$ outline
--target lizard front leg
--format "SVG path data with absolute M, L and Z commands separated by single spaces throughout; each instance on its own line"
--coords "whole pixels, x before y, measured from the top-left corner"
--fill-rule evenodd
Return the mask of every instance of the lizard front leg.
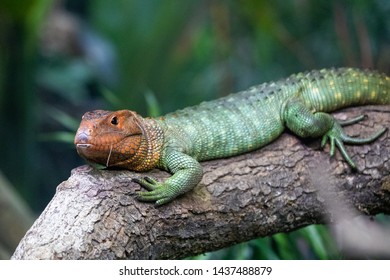
M 345 121 L 338 121 L 332 116 L 326 113 L 318 112 L 313 113 L 299 98 L 293 98 L 288 100 L 282 113 L 286 126 L 294 133 L 301 137 L 322 137 L 322 141 L 321 144 L 323 148 L 329 139 L 330 143 L 330 155 L 334 156 L 335 145 L 339 149 L 344 158 L 352 168 L 356 169 L 356 165 L 347 152 L 343 143 L 354 144 L 363 144 L 371 142 L 375 140 L 383 134 L 388 129 L 384 128 L 366 138 L 354 138 L 349 136 L 343 131 L 342 126 L 353 124 L 363 119 L 365 116 L 360 116 L 351 120 Z
M 175 150 L 168 150 L 163 154 L 161 161 L 162 168 L 163 168 L 174 174 L 163 183 L 162 183 L 152 178 L 148 177 L 141 179 L 132 179 L 148 190 L 148 192 L 138 192 L 138 201 L 155 202 L 158 206 L 172 201 L 176 197 L 187 192 L 195 187 L 200 181 L 203 175 L 203 171 L 201 166 L 198 161 L 186 154 Z

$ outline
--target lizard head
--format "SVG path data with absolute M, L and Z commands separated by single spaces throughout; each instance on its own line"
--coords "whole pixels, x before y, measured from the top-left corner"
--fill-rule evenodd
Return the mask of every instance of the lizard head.
M 76 133 L 74 141 L 78 154 L 89 162 L 98 166 L 127 168 L 128 169 L 137 170 L 137 166 L 144 157 L 147 141 L 144 131 L 144 119 L 136 113 L 128 110 L 113 111 L 95 110 L 84 114 L 79 127 Z

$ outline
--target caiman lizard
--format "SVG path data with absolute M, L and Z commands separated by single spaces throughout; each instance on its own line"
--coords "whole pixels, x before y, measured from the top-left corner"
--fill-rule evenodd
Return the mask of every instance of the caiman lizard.
M 343 132 L 342 126 L 352 124 L 362 120 L 364 115 L 347 121 L 338 121 L 328 113 L 344 107 L 369 104 L 390 104 L 390 77 L 373 71 L 350 68 L 332 68 L 295 74 L 275 82 L 265 83 L 225 97 L 180 110 L 157 118 L 144 118 L 135 112 L 130 110 L 110 111 L 97 110 L 85 113 L 75 137 L 74 142 L 78 153 L 90 163 L 108 168 L 122 168 L 137 171 L 145 171 L 156 168 L 166 170 L 173 175 L 163 182 L 148 177 L 133 179 L 148 191 L 139 192 L 138 200 L 153 202 L 159 205 L 172 201 L 176 197 L 194 188 L 201 181 L 203 173 L 199 161 L 228 157 L 248 152 L 266 145 L 280 136 L 286 128 L 300 137 L 322 137 L 322 146 L 330 142 L 330 155 L 334 155 L 336 146 L 353 170 L 356 166 L 343 144 L 363 144 L 375 140 L 385 132 L 386 127 L 367 138 L 352 138 Z

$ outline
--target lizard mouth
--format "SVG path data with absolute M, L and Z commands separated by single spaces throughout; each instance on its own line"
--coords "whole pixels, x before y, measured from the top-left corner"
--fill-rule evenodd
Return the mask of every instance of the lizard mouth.
M 79 155 L 85 158 L 87 158 L 97 152 L 95 150 L 93 144 L 81 143 L 76 143 L 76 149 Z
M 140 142 L 139 138 L 143 135 L 141 134 L 135 134 L 133 135 L 127 135 L 118 140 L 119 139 L 111 139 L 111 142 L 98 143 L 85 143 L 91 139 L 85 139 L 81 136 L 76 137 L 75 145 L 77 153 L 89 163 L 101 165 L 105 167 L 113 167 L 118 166 L 132 158 L 139 148 Z
M 80 149 L 88 148 L 92 146 L 92 144 L 82 144 L 78 143 L 77 145 L 76 143 L 76 148 L 82 148 Z
M 79 155 L 85 158 L 86 157 L 91 153 L 93 153 L 94 147 L 94 145 L 90 144 L 82 143 L 78 143 L 74 146 L 76 146 L 76 150 Z

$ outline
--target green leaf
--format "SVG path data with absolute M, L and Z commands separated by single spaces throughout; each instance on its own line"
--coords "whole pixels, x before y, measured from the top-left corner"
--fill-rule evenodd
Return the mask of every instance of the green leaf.
M 47 105 L 46 110 L 50 116 L 62 125 L 68 129 L 72 131 L 76 131 L 78 128 L 80 123 L 78 119 L 76 119 L 63 111 L 53 107 L 48 106 Z
M 118 97 L 119 96 L 110 90 L 106 88 L 102 88 L 101 91 L 101 93 L 103 97 L 113 108 L 122 109 L 121 106 L 122 102 L 121 101 Z
M 54 132 L 52 133 L 43 133 L 38 136 L 38 140 L 41 141 L 49 142 L 54 141 L 72 144 L 74 140 L 75 134 L 70 132 Z
M 152 91 L 149 90 L 144 93 L 144 95 L 147 107 L 147 112 L 148 116 L 152 117 L 156 117 L 161 115 L 161 110 L 159 105 L 157 99 Z

